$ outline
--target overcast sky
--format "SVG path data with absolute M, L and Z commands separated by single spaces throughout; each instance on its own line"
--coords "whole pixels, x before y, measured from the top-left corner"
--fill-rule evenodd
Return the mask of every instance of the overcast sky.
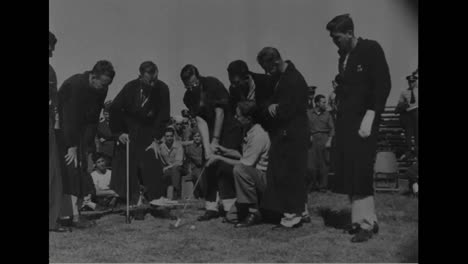
M 284 59 L 291 59 L 310 85 L 318 86 L 317 93 L 329 94 L 331 90 L 331 81 L 337 73 L 337 50 L 325 29 L 326 23 L 338 14 L 350 13 L 354 21 L 356 35 L 378 41 L 385 51 L 392 79 L 392 90 L 386 105 L 395 105 L 401 90 L 407 87 L 405 77 L 418 67 L 418 30 L 417 17 L 404 0 L 195 0 L 49 0 L 49 28 L 58 38 L 56 50 L 50 63 L 56 69 L 59 84 L 72 75 L 92 68 L 96 61 L 106 59 L 112 62 L 116 70 L 116 76 L 109 90 L 108 99 L 113 99 L 125 83 L 137 77 L 139 64 L 146 60 L 153 60 L 159 67 L 159 78 L 169 85 L 171 93 L 171 113 L 178 116 L 184 107 L 182 100 L 184 88 L 179 76 L 181 68 L 188 63 L 196 65 L 202 75 L 218 77 L 228 88 L 227 66 L 232 60 L 240 59 L 245 60 L 253 72 L 263 72 L 256 62 L 256 55 L 265 45 L 278 48 Z

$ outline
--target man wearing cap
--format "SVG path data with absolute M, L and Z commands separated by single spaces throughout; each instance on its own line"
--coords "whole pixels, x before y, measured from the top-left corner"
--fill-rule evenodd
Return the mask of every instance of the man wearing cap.
M 220 145 L 226 148 L 232 149 L 241 150 L 242 138 L 242 130 L 238 123 L 234 120 L 234 116 L 229 105 L 229 96 L 228 92 L 222 83 L 217 79 L 213 77 L 205 77 L 200 75 L 197 68 L 194 65 L 188 64 L 181 71 L 181 79 L 186 88 L 183 100 L 191 115 L 195 117 L 202 139 L 206 161 L 210 159 Z M 206 221 L 220 216 L 217 204 L 217 191 L 225 212 L 229 212 L 235 203 L 235 195 L 234 179 L 231 168 L 225 164 L 216 164 L 205 169 L 206 185 L 205 208 L 206 210 L 204 215 L 198 217 L 197 221 Z
M 349 14 L 337 16 L 327 23 L 326 28 L 333 42 L 338 48 L 339 57 L 338 66 L 340 78 L 336 92 L 338 103 L 338 109 L 335 134 L 336 141 L 334 154 L 335 174 L 330 180 L 330 184 L 334 192 L 345 194 L 349 196 L 351 203 L 351 215 L 353 226 L 348 232 L 353 235 L 351 242 L 365 242 L 378 232 L 377 217 L 375 212 L 373 168 L 377 147 L 377 141 L 380 116 L 384 109 L 391 87 L 390 73 L 383 49 L 377 41 L 354 37 L 354 24 Z
M 110 108 L 110 118 L 109 123 L 111 131 L 118 139 L 115 148 L 115 153 L 112 166 L 113 174 L 110 187 L 122 197 L 126 197 L 126 145 L 129 141 L 129 199 L 131 205 L 137 205 L 140 200 L 140 185 L 144 187 L 143 197 L 150 201 L 153 205 L 164 206 L 170 202 L 165 197 L 166 191 L 163 185 L 163 167 L 160 155 L 160 147 L 166 126 L 170 119 L 170 98 L 168 86 L 162 81 L 158 79 L 158 69 L 155 63 L 146 60 L 139 66 L 139 77 L 126 84 L 114 99 Z
M 65 148 L 66 173 L 64 179 L 64 193 L 71 195 L 73 210 L 74 220 L 74 226 L 80 228 L 89 227 L 91 223 L 79 216 L 78 205 L 84 197 L 92 193 L 94 188 L 91 177 L 87 172 L 87 162 L 89 153 L 95 150 L 95 137 L 100 113 L 103 107 L 105 98 L 108 90 L 108 86 L 112 83 L 115 73 L 113 66 L 109 61 L 101 60 L 96 63 L 91 71 L 87 71 L 81 74 L 76 74 L 64 81 L 58 93 L 59 112 L 63 127 L 63 133 Z
M 401 108 L 401 118 L 405 124 L 405 130 L 406 140 L 408 147 L 408 153 L 411 151 L 412 143 L 411 143 L 413 135 L 415 139 L 415 148 L 416 156 L 418 153 L 418 103 L 418 79 L 415 75 L 411 75 L 406 78 L 409 84 L 409 88 L 403 91 L 400 96 L 398 107 Z
M 232 113 L 235 113 L 238 102 L 246 100 L 252 100 L 256 102 L 257 110 L 256 117 L 258 121 L 266 130 L 270 130 L 267 115 L 268 115 L 266 102 L 273 95 L 273 88 L 271 85 L 271 81 L 269 76 L 265 74 L 254 73 L 250 71 L 246 63 L 241 60 L 237 60 L 230 63 L 227 68 L 229 79 L 231 84 L 229 88 L 229 102 Z
M 327 157 L 328 155 L 327 150 L 331 147 L 331 143 L 334 133 L 334 124 L 333 119 L 330 113 L 326 108 L 326 97 L 320 94 L 315 96 L 314 101 L 315 107 L 307 111 L 309 123 L 310 141 L 311 146 L 309 149 L 308 161 L 310 170 L 312 175 L 313 182 L 319 190 L 324 191 L 328 189 L 328 170 L 329 172 Z
M 313 109 L 314 107 L 314 102 L 315 92 L 317 87 L 315 86 L 309 86 L 308 89 L 308 97 L 307 108 L 309 109 Z

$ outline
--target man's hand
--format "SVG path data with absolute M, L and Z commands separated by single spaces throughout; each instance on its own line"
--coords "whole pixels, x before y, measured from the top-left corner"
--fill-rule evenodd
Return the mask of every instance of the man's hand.
M 163 168 L 163 173 L 165 173 L 169 168 L 170 170 L 171 166 L 167 166 Z
M 160 151 L 160 147 L 157 141 L 155 140 L 144 150 L 147 151 L 151 149 L 153 149 L 154 150 L 156 159 L 159 159 L 161 155 Z
M 268 111 L 272 117 L 275 117 L 276 115 L 278 104 L 272 104 L 268 107 Z
M 119 137 L 119 141 L 124 144 L 127 144 L 125 143 L 129 142 L 129 137 L 127 133 L 122 133 Z
M 99 138 L 99 142 L 103 143 L 103 142 L 107 141 L 103 138 Z
M 65 154 L 66 164 L 69 165 L 74 162 L 75 168 L 78 167 L 77 154 L 77 147 L 71 147 L 67 149 L 69 150 L 68 151 L 66 155 Z
M 216 152 L 220 145 L 219 144 L 219 140 L 217 138 L 213 138 L 210 146 L 212 152 L 215 153 L 216 153 Z
M 219 160 L 220 156 L 215 154 L 211 155 L 211 158 L 207 161 L 206 165 L 207 167 L 213 164 L 218 160 Z
M 360 128 L 358 132 L 359 134 L 362 138 L 366 138 L 370 136 L 371 134 L 372 125 L 374 118 L 375 112 L 373 111 L 368 110 L 362 120 Z
M 310 142 L 311 144 L 314 140 L 313 139 L 313 135 L 310 135 Z
M 332 138 L 330 137 L 327 141 L 325 147 L 327 148 L 331 148 L 331 144 Z
M 216 153 L 218 153 L 222 155 L 223 154 L 227 152 L 227 149 L 224 147 L 220 145 L 217 145 L 215 150 L 213 151 Z

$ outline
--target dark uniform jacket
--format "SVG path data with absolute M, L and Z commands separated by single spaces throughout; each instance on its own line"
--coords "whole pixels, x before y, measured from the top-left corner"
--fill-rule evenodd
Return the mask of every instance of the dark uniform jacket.
M 278 104 L 277 112 L 275 117 L 271 119 L 273 127 L 270 133 L 271 139 L 271 144 L 269 156 L 269 165 L 267 171 L 267 187 L 264 196 L 262 208 L 282 213 L 293 213 L 300 214 L 304 209 L 305 200 L 307 195 L 305 186 L 306 182 L 305 176 L 306 172 L 307 162 L 308 134 L 307 101 L 308 86 L 301 73 L 297 70 L 292 62 L 286 61 L 288 65 L 284 73 L 282 73 L 274 89 L 274 94 L 269 103 Z
M 356 47 L 350 52 L 346 67 L 344 65 L 346 54 L 339 52 L 339 84 L 336 90 L 337 107 L 335 161 L 336 171 L 335 176 L 329 180 L 333 190 L 339 193 L 354 195 L 373 195 L 373 161 L 376 154 L 378 129 L 380 122 L 380 115 L 384 110 L 386 101 L 390 92 L 391 84 L 389 69 L 382 47 L 376 41 L 359 38 Z M 370 136 L 364 139 L 359 136 L 358 131 L 367 110 L 375 110 L 375 115 Z
M 146 85 L 138 79 L 136 79 L 126 84 L 113 101 L 109 113 L 109 124 L 111 132 L 117 137 L 123 133 L 128 133 L 130 141 L 129 158 L 130 188 L 130 198 L 132 201 L 138 198 L 139 194 L 139 186 L 137 174 L 140 174 L 149 199 L 156 199 L 162 196 L 164 191 L 161 186 L 162 166 L 160 160 L 156 159 L 153 150 L 145 151 L 148 146 L 152 143 L 154 139 L 160 140 L 162 137 L 167 124 L 170 118 L 169 88 L 164 82 L 157 80 L 154 86 Z M 117 141 L 114 152 L 113 165 L 113 174 L 110 187 L 121 196 L 125 197 L 126 193 L 126 146 Z
M 63 131 L 64 146 L 62 146 L 63 156 L 69 147 L 77 147 L 78 168 L 75 168 L 73 163 L 67 166 L 64 180 L 64 193 L 74 195 L 80 197 L 89 194 L 94 188 L 92 180 L 87 172 L 87 157 L 88 153 L 95 151 L 95 137 L 100 113 L 104 105 L 104 101 L 107 94 L 108 88 L 98 90 L 90 86 L 89 81 L 90 71 L 83 73 L 74 75 L 64 81 L 58 93 L 58 102 L 59 114 L 61 121 L 60 123 Z

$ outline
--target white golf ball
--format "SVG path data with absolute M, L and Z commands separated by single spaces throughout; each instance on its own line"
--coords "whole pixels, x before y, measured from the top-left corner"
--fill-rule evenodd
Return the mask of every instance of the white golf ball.
M 192 224 L 190 227 L 191 230 L 194 230 L 195 228 L 194 224 L 193 226 Z

